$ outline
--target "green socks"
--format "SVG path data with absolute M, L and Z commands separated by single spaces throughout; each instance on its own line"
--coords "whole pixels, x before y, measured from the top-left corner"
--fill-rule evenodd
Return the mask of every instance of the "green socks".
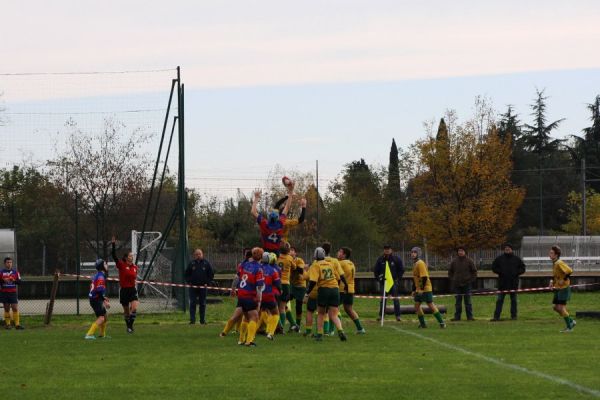
M 570 328 L 572 323 L 571 321 L 572 321 L 571 317 L 570 316 L 567 316 L 563 317 L 565 321 L 567 328 Z
M 440 324 L 444 323 L 441 313 L 438 311 L 433 314 L 436 319 Z
M 418 315 L 418 319 L 421 326 L 426 326 L 424 315 Z
M 361 324 L 359 319 L 357 318 L 358 319 L 354 320 L 353 321 L 356 327 L 359 331 L 363 329 L 362 325 Z
M 296 325 L 296 323 L 293 316 L 292 315 L 291 311 L 286 311 L 285 315 L 287 319 L 293 327 L 293 325 Z
M 286 326 L 285 325 L 286 317 L 285 311 L 284 313 L 280 313 L 280 320 L 279 322 L 282 327 Z
M 328 333 L 329 332 L 329 328 L 330 322 L 328 321 L 324 321 L 323 329 L 324 333 Z

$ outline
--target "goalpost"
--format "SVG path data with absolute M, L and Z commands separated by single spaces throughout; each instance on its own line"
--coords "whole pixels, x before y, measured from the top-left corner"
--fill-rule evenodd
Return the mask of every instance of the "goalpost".
M 168 250 L 158 248 L 163 237 L 162 233 L 155 231 L 143 233 L 132 229 L 131 236 L 131 245 L 133 256 L 138 259 L 138 268 L 139 266 L 138 278 L 150 281 L 165 282 L 170 282 L 172 278 L 172 261 L 167 254 Z M 148 283 L 144 283 L 138 286 L 140 294 L 144 293 L 146 297 L 155 298 L 157 302 L 164 303 L 165 310 L 170 306 L 173 292 L 171 286 L 156 285 Z

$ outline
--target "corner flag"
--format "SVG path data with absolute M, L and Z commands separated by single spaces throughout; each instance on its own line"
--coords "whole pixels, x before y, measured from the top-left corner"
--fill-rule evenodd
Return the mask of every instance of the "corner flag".
M 389 264 L 386 260 L 385 278 L 385 282 L 384 286 L 385 288 L 385 292 L 388 293 L 391 289 L 392 288 L 394 283 L 393 279 L 389 265 Z

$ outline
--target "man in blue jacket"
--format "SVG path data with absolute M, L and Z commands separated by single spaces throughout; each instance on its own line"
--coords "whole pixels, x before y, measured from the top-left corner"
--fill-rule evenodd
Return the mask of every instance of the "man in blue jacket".
M 398 257 L 392 254 L 394 249 L 389 245 L 384 245 L 383 250 L 383 255 L 378 258 L 375 264 L 374 271 L 374 275 L 383 289 L 386 266 L 387 263 L 390 268 L 394 284 L 390 291 L 389 295 L 393 297 L 398 297 L 400 282 L 404 272 L 404 268 L 402 260 Z M 401 321 L 401 313 L 399 299 L 393 299 L 394 307 L 394 312 L 397 321 Z M 380 301 L 379 315 L 378 320 L 380 319 L 383 305 L 383 300 Z
M 196 249 L 193 254 L 193 259 L 189 264 L 185 272 L 185 279 L 187 283 L 196 286 L 204 286 L 199 288 L 189 288 L 190 304 L 190 324 L 194 324 L 196 320 L 196 305 L 199 305 L 200 320 L 200 324 L 206 324 L 205 315 L 207 290 L 206 286 L 214 279 L 214 271 L 211 265 L 204 257 L 202 249 Z

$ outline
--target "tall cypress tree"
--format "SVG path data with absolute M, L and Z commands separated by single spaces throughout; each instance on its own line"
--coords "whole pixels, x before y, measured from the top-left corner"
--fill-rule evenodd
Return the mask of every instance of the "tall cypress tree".
M 388 177 L 387 190 L 387 194 L 390 199 L 399 198 L 401 195 L 400 179 L 399 160 L 398 155 L 399 155 L 397 146 L 393 138 L 389 154 Z

